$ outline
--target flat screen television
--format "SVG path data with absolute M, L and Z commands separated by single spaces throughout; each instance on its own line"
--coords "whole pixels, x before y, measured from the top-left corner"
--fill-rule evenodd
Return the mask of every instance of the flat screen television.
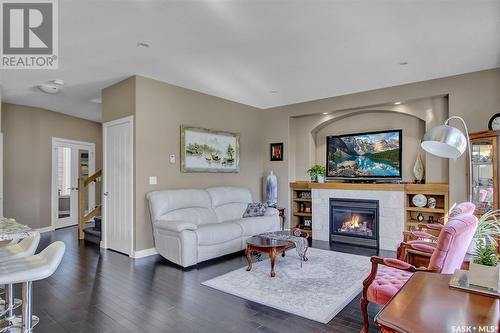
M 349 179 L 353 180 L 358 179 L 362 180 L 391 179 L 398 180 L 402 178 L 401 168 L 402 150 L 402 130 L 389 130 L 384 131 L 350 134 L 327 137 L 327 178 L 332 179 Z

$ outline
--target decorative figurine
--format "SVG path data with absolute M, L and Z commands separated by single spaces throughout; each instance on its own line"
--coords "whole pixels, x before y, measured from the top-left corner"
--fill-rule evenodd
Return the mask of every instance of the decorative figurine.
M 424 216 L 420 213 L 419 213 L 416 218 L 418 220 L 416 221 L 423 222 L 424 220 Z

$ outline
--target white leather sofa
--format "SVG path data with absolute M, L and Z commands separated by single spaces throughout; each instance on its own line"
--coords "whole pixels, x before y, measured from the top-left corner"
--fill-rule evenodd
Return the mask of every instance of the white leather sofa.
M 246 247 L 246 239 L 257 234 L 280 230 L 279 212 L 273 208 L 268 208 L 264 216 L 242 218 L 248 204 L 253 201 L 249 189 L 238 187 L 213 187 L 205 190 L 193 189 L 154 191 L 147 194 L 154 234 L 155 247 L 160 254 L 167 259 L 181 266 L 186 267 L 194 265 L 200 262 L 242 250 Z

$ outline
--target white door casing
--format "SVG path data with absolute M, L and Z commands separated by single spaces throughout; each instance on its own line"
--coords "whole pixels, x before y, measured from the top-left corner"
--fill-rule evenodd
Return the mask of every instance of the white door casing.
M 79 165 L 78 150 L 87 150 L 89 155 L 88 166 L 90 176 L 95 172 L 95 144 L 92 143 L 52 137 L 52 176 L 51 199 L 51 224 L 53 229 L 61 228 L 78 224 L 78 173 Z M 59 206 L 58 199 L 58 148 L 71 148 L 71 166 L 72 168 L 71 175 L 70 210 L 70 216 L 66 218 L 58 218 L 58 211 Z M 88 191 L 89 199 L 89 209 L 95 208 L 95 184 L 91 184 Z
M 3 134 L 4 133 L 0 132 L 0 217 L 3 217 L 3 196 L 4 198 L 3 185 L 4 181 L 3 180 L 4 175 L 3 172 Z M 1 104 L 1 100 L 0 102 Z
M 133 186 L 134 174 L 133 127 L 133 116 L 123 118 L 107 122 L 103 124 L 103 196 L 102 200 L 103 206 L 103 236 L 102 247 L 114 250 L 131 256 L 134 248 L 133 245 L 134 197 Z

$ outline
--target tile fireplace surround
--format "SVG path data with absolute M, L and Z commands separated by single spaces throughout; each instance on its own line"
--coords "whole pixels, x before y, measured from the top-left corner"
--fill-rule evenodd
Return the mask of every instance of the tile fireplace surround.
M 313 227 L 312 238 L 316 240 L 329 241 L 330 231 L 330 211 L 329 202 L 330 198 L 377 200 L 379 201 L 379 245 L 380 249 L 394 251 L 402 240 L 402 233 L 404 229 L 404 217 L 405 193 L 403 189 L 401 191 L 395 190 L 349 189 L 318 189 L 312 188 L 312 195 Z

